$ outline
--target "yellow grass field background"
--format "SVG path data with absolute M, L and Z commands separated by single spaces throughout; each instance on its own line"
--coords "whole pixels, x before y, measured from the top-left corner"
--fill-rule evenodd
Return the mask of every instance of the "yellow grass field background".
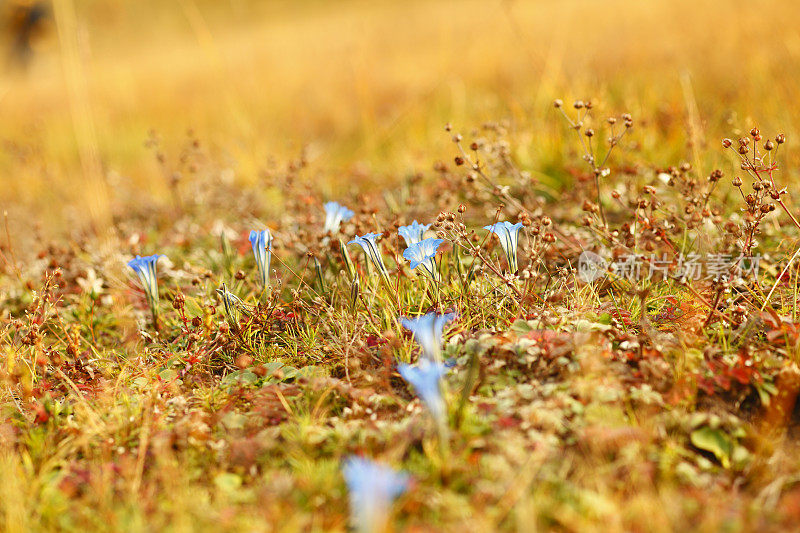
M 591 98 L 612 112 L 630 111 L 636 117 L 644 149 L 658 165 L 720 153 L 718 139 L 758 123 L 764 131 L 784 131 L 789 139 L 787 183 L 797 180 L 798 77 L 800 70 L 800 3 L 783 1 L 631 0 L 344 1 L 54 0 L 49 32 L 35 43 L 36 56 L 25 72 L 5 71 L 0 82 L 1 201 L 15 230 L 40 226 L 45 234 L 60 234 L 104 223 L 131 203 L 169 202 L 166 176 L 145 144 L 150 130 L 157 132 L 167 153 L 177 153 L 190 128 L 219 167 L 247 187 L 267 167 L 296 157 L 305 148 L 311 166 L 306 176 L 326 195 L 361 189 L 420 170 L 454 153 L 442 126 L 448 121 L 464 132 L 488 120 L 511 119 L 522 164 L 534 172 L 541 171 L 538 158 L 568 135 L 549 105 L 553 98 Z

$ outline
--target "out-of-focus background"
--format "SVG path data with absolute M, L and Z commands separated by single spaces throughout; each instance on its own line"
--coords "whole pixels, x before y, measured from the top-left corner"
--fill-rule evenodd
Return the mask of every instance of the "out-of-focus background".
M 169 202 L 169 179 L 147 142 L 154 132 L 162 152 L 179 156 L 189 129 L 221 170 L 221 178 L 252 184 L 269 166 L 296 158 L 304 149 L 310 165 L 307 174 L 329 196 L 429 168 L 434 160 L 451 158 L 453 149 L 442 127 L 447 121 L 464 131 L 490 120 L 508 118 L 520 137 L 516 146 L 523 165 L 535 172 L 547 172 L 538 156 L 566 133 L 549 105 L 553 98 L 591 98 L 610 111 L 633 113 L 643 134 L 638 138 L 656 165 L 692 158 L 692 149 L 706 143 L 716 149 L 720 137 L 757 123 L 766 131 L 783 130 L 789 138 L 787 179 L 796 179 L 797 88 L 800 71 L 800 3 L 784 1 L 631 0 L 408 0 L 401 2 L 366 0 L 56 0 L 52 2 L 0 1 L 4 37 L 0 89 L 0 201 L 13 226 L 40 225 L 43 232 L 56 233 L 107 221 L 128 204 Z

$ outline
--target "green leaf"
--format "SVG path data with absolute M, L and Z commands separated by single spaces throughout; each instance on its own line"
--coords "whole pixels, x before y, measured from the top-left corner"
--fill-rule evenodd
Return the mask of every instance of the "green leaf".
M 244 385 L 248 385 L 252 384 L 258 380 L 258 376 L 249 369 L 242 370 L 236 371 L 225 376 L 222 381 L 222 385 L 227 386 L 231 386 L 235 384 Z
M 593 322 L 589 320 L 583 319 L 579 319 L 575 321 L 575 330 L 579 332 L 596 331 L 606 331 L 612 328 L 611 326 L 603 323 L 597 322 Z
M 727 434 L 720 429 L 713 429 L 707 426 L 704 426 L 693 431 L 690 436 L 691 443 L 696 447 L 702 450 L 712 453 L 720 462 L 724 468 L 729 468 L 730 464 L 730 456 L 733 448 L 733 444 Z
M 770 406 L 771 397 L 777 394 L 778 391 L 776 386 L 772 383 L 768 381 L 764 381 L 764 382 L 754 385 L 758 393 L 760 401 L 763 406 Z
M 159 373 L 159 377 L 164 381 L 171 381 L 177 377 L 177 373 L 175 370 L 167 368 L 163 370 Z
M 295 378 L 300 377 L 310 379 L 316 377 L 320 377 L 325 375 L 325 372 L 320 368 L 314 365 L 310 365 L 303 367 L 296 370 Z
M 534 329 L 531 324 L 527 321 L 520 319 L 517 320 L 511 325 L 510 330 L 516 333 L 524 334 L 529 332 Z

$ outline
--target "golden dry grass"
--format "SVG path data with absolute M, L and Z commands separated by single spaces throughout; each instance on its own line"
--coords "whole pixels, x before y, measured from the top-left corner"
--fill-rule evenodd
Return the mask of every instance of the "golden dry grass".
M 4 77 L 0 90 L 3 113 L 0 135 L 7 147 L 0 155 L 3 180 L 0 196 L 18 225 L 30 212 L 51 231 L 85 224 L 94 194 L 98 205 L 108 202 L 101 187 L 88 187 L 80 154 L 96 150 L 111 190 L 119 180 L 133 180 L 146 203 L 166 198 L 165 179 L 143 144 L 150 128 L 157 130 L 168 147 L 181 144 L 186 128 L 192 128 L 246 184 L 274 157 L 282 161 L 308 146 L 315 170 L 321 172 L 323 191 L 366 185 L 337 179 L 341 171 L 364 165 L 390 176 L 428 167 L 433 160 L 452 155 L 441 126 L 449 120 L 463 129 L 506 116 L 542 137 L 526 139 L 534 147 L 527 162 L 536 171 L 538 144 L 552 145 L 553 119 L 548 103 L 555 97 L 590 97 L 618 110 L 631 110 L 655 135 L 648 137 L 652 154 L 692 158 L 685 138 L 716 142 L 719 137 L 756 120 L 765 129 L 781 128 L 792 140 L 798 111 L 794 93 L 800 71 L 800 34 L 795 23 L 800 6 L 789 2 L 647 1 L 571 1 L 249 2 L 79 2 L 74 26 L 65 17 L 71 1 L 56 2 L 63 29 L 60 38 L 55 30 L 41 45 L 33 67 L 25 74 Z M 124 209 L 126 199 L 113 198 L 114 209 Z

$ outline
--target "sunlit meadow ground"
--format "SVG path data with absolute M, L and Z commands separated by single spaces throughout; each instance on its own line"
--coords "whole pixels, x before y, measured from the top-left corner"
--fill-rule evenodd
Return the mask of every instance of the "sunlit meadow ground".
M 800 327 L 797 316 L 798 167 L 800 52 L 799 3 L 780 1 L 426 1 L 83 1 L 55 0 L 52 20 L 27 71 L 7 70 L 0 81 L 0 201 L 7 215 L 1 241 L 2 341 L 0 448 L 0 519 L 4 530 L 117 530 L 342 531 L 348 529 L 348 496 L 340 464 L 354 453 L 408 472 L 413 482 L 391 508 L 392 530 L 787 531 L 800 521 L 800 460 L 797 453 Z M 584 284 L 572 268 L 584 248 L 604 254 L 761 253 L 760 276 L 733 283 L 605 280 Z M 444 356 L 455 364 L 446 378 L 449 435 L 442 441 L 424 407 L 397 372 L 397 363 L 416 361 L 420 350 L 397 318 L 433 310 L 459 314 L 444 334 Z M 443 279 L 438 288 L 409 268 L 396 228 L 415 219 L 436 226 L 448 241 L 438 255 Z M 156 328 L 128 259 L 159 252 L 160 319 Z M 378 231 L 391 284 L 383 284 L 357 245 L 347 248 L 360 276 L 357 292 L 339 243 Z M 497 220 L 522 221 L 518 277 L 510 277 L 501 247 L 481 228 Z M 274 235 L 270 293 L 262 296 L 247 233 L 268 226 Z M 263 306 L 240 326 L 228 324 L 216 290 L 223 282 L 246 303 Z M 333 235 L 323 235 L 324 201 L 339 201 L 357 213 Z M 741 169 L 738 138 L 746 138 L 748 159 L 769 140 L 775 146 L 754 169 Z M 585 114 L 573 101 L 592 101 L 578 134 L 552 102 L 560 98 L 571 121 Z M 610 171 L 596 185 L 585 142 Z M 626 131 L 605 165 L 607 138 Z

